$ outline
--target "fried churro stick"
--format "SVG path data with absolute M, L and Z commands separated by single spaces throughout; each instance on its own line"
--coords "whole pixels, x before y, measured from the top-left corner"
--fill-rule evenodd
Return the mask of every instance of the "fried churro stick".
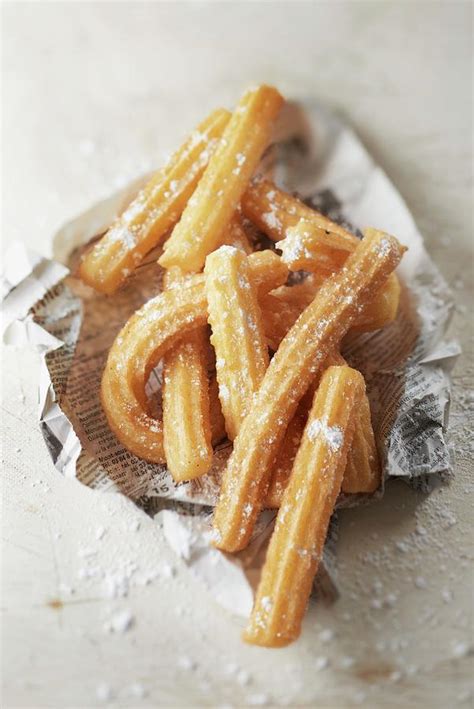
M 321 557 L 329 523 L 340 488 L 353 432 L 355 412 L 366 387 L 362 375 L 349 367 L 329 367 L 323 376 L 311 410 L 300 447 L 297 453 L 289 483 L 284 495 L 270 542 L 252 613 L 242 638 L 249 643 L 270 647 L 279 647 L 289 644 L 298 637 L 314 579 Z
M 257 291 L 251 280 L 247 256 L 240 250 L 231 246 L 222 246 L 207 257 L 205 270 L 209 320 L 212 329 L 211 342 L 216 352 L 216 370 L 219 387 L 219 395 L 226 424 L 227 433 L 230 440 L 234 439 L 251 405 L 253 395 L 260 385 L 268 365 L 269 358 L 257 296 Z
M 220 549 L 231 552 L 243 549 L 248 542 L 257 516 L 263 505 L 270 479 L 270 469 L 286 428 L 311 380 L 316 376 L 328 354 L 335 349 L 362 309 L 398 264 L 405 249 L 395 238 L 373 229 L 367 229 L 366 235 L 341 271 L 326 281 L 311 304 L 302 314 L 281 343 L 267 370 L 259 390 L 255 396 L 252 409 L 243 422 L 223 476 L 221 492 L 214 514 L 214 543 Z
M 375 491 L 381 483 L 381 470 L 379 462 L 371 419 L 370 406 L 367 396 L 364 392 L 355 415 L 355 428 L 351 446 L 349 450 L 342 486 L 342 491 L 346 493 L 370 493 Z M 317 376 L 300 402 L 297 412 L 290 423 L 277 456 L 264 506 L 273 508 L 279 507 L 291 473 L 291 456 L 295 457 L 302 435 L 305 421 L 315 394 L 318 389 L 320 376 Z M 325 369 L 331 366 L 347 366 L 346 360 L 337 352 L 329 354 L 324 364 Z M 289 435 L 293 436 L 290 441 Z
M 244 214 L 266 234 L 272 241 L 280 241 L 286 237 L 288 229 L 295 226 L 301 220 L 305 220 L 336 237 L 340 237 L 335 243 L 340 246 L 346 242 L 357 238 L 341 226 L 305 204 L 299 199 L 280 189 L 273 183 L 267 180 L 254 179 L 242 197 L 241 206 Z
M 159 260 L 162 267 L 178 266 L 187 271 L 199 271 L 204 265 L 206 256 L 220 244 L 222 236 L 240 201 L 241 197 L 269 139 L 271 126 L 284 100 L 276 90 L 265 85 L 245 93 L 236 108 L 194 194 L 164 247 L 164 252 Z
M 79 274 L 83 281 L 102 293 L 111 294 L 123 283 L 127 276 L 141 261 L 146 254 L 159 243 L 168 231 L 178 220 L 194 190 L 224 129 L 230 118 L 230 113 L 223 109 L 218 109 L 202 122 L 164 168 L 157 172 L 102 238 L 92 248 L 85 256 L 79 268 Z
M 206 363 L 207 327 L 201 327 L 183 336 L 182 340 L 165 354 L 163 361 L 163 425 L 164 449 L 168 468 L 176 482 L 190 480 L 207 472 L 211 466 L 213 454 L 211 439 L 209 388 Z M 166 290 L 183 287 L 183 276 L 179 269 L 173 268 L 164 275 L 164 286 Z
M 145 388 L 150 372 L 168 350 L 190 331 L 206 325 L 208 316 L 203 273 L 187 278 L 182 287 L 166 291 L 149 301 L 132 316 L 117 337 L 110 350 L 102 379 L 101 394 L 102 404 L 111 429 L 127 449 L 141 458 L 158 463 L 164 463 L 162 422 L 148 415 Z M 251 277 L 259 293 L 263 293 L 280 285 L 286 280 L 287 270 L 276 254 L 269 251 L 252 254 L 248 257 Z

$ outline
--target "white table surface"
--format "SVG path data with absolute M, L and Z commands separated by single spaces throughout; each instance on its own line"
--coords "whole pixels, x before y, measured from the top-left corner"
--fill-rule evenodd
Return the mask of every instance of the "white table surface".
M 472 324 L 468 286 L 472 286 L 472 214 L 470 184 L 472 162 L 471 51 L 471 3 L 390 2 L 176 3 L 65 3 L 4 3 L 4 199 L 3 246 L 18 238 L 42 254 L 51 254 L 51 236 L 60 225 L 133 176 L 156 164 L 211 106 L 233 103 L 247 84 L 270 81 L 291 97 L 315 95 L 345 114 L 406 199 L 437 263 L 455 290 L 457 302 L 453 333 L 462 341 L 465 353 L 455 370 L 452 439 L 458 449 L 454 483 L 425 497 L 400 484 L 391 484 L 384 499 L 366 508 L 341 513 L 338 565 L 341 600 L 330 608 L 312 606 L 299 641 L 287 649 L 272 651 L 243 646 L 239 638 L 242 621 L 219 608 L 168 547 L 158 526 L 119 494 L 101 495 L 63 478 L 53 468 L 37 425 L 37 355 L 9 349 L 3 352 L 3 489 L 2 622 L 4 707 L 193 706 L 384 706 L 448 707 L 468 705 L 472 639 L 470 536 L 472 449 L 467 429 L 472 423 Z M 97 578 L 83 578 L 92 551 L 100 569 L 123 576 L 127 564 L 137 564 L 126 596 L 111 599 Z M 128 631 L 110 632 L 110 621 L 124 622 L 134 620 Z M 159 569 L 161 575 L 145 585 L 145 576 Z

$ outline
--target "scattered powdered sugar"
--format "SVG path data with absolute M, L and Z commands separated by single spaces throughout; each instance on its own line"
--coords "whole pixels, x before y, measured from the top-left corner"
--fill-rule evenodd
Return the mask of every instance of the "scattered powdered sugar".
M 282 262 L 291 265 L 301 259 L 306 258 L 310 259 L 315 258 L 316 254 L 311 253 L 302 242 L 300 232 L 296 229 L 288 228 L 285 234 L 285 238 L 278 244 L 278 248 L 281 249 L 282 254 L 281 257 Z
M 78 556 L 81 558 L 89 558 L 94 556 L 98 553 L 95 549 L 87 548 L 79 548 L 78 552 Z
M 452 602 L 453 598 L 454 598 L 453 593 L 450 589 L 443 589 L 441 592 L 441 596 L 444 602 L 448 603 Z
M 321 671 L 325 669 L 329 666 L 329 660 L 327 657 L 321 656 L 322 657 L 317 657 L 314 664 L 314 670 L 317 671 Z
M 230 255 L 234 255 L 240 251 L 234 246 L 227 244 L 223 244 L 225 245 L 220 246 L 218 250 L 216 251 L 220 254 L 225 253 Z
M 348 669 L 352 667 L 354 665 L 355 661 L 353 657 L 349 656 L 344 656 L 340 659 L 339 666 L 343 669 Z
M 96 696 L 99 701 L 106 702 L 111 700 L 113 696 L 113 691 L 110 685 L 106 683 L 102 683 L 97 686 L 96 691 Z
M 58 590 L 61 594 L 69 596 L 73 595 L 75 593 L 75 589 L 72 587 L 62 582 L 58 584 Z
M 126 249 L 133 249 L 136 244 L 136 239 L 134 234 L 130 230 L 125 227 L 119 225 L 108 232 L 107 238 L 110 243 L 120 242 Z
M 106 530 L 103 526 L 99 526 L 96 531 L 95 536 L 96 540 L 101 540 L 104 536 L 106 532 Z
M 428 585 L 426 580 L 425 578 L 421 576 L 417 576 L 415 579 L 414 583 L 417 589 L 426 589 Z
M 261 218 L 265 225 L 272 229 L 280 229 L 282 225 L 275 212 L 271 211 L 263 214 Z
M 236 678 L 238 683 L 242 686 L 244 686 L 248 685 L 251 681 L 251 676 L 247 671 L 242 669 L 243 670 L 238 671 Z
M 462 658 L 472 654 L 473 652 L 473 648 L 468 642 L 462 641 L 453 643 L 453 656 L 457 658 Z
M 253 706 L 264 706 L 270 702 L 270 698 L 267 694 L 263 693 L 256 693 L 246 697 L 246 701 L 248 705 Z
M 328 426 L 327 422 L 320 419 L 316 419 L 309 424 L 307 428 L 307 436 L 313 443 L 318 435 L 322 435 L 332 451 L 336 451 L 339 450 L 343 442 L 343 432 L 341 428 L 337 426 Z
M 138 198 L 132 202 L 125 211 L 122 215 L 121 219 L 124 223 L 129 224 L 133 219 L 144 211 L 144 203 Z
M 127 693 L 132 697 L 140 699 L 147 696 L 147 691 L 145 687 L 139 682 L 133 682 L 128 688 Z
M 80 141 L 79 146 L 79 150 L 81 154 L 87 157 L 93 155 L 96 151 L 96 143 L 92 139 L 86 138 Z
M 192 134 L 191 135 L 189 142 L 189 149 L 191 149 L 195 147 L 201 143 L 206 143 L 207 141 L 207 137 L 205 133 L 202 133 L 198 130 L 194 130 Z
M 177 666 L 181 669 L 189 671 L 195 670 L 197 666 L 197 663 L 187 655 L 184 655 L 179 658 L 178 657 Z
M 386 257 L 390 252 L 392 248 L 392 245 L 389 239 L 385 238 L 382 238 L 379 244 L 378 250 L 378 254 L 381 259 L 382 258 Z
M 331 628 L 327 628 L 319 633 L 319 638 L 322 643 L 327 643 L 331 641 L 334 637 L 335 633 L 334 632 Z
M 122 634 L 126 632 L 133 626 L 134 622 L 134 617 L 130 610 L 126 609 L 118 612 L 111 617 L 104 625 L 104 629 L 108 632 Z
M 221 400 L 225 401 L 226 402 L 229 400 L 230 394 L 228 387 L 225 385 L 219 385 L 219 393 Z
M 133 532 L 137 532 L 140 528 L 140 521 L 136 519 L 132 520 L 131 520 L 128 525 L 128 530 Z

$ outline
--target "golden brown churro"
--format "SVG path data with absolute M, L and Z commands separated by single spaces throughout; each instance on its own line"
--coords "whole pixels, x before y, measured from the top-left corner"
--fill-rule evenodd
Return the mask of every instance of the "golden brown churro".
M 92 248 L 85 256 L 79 268 L 79 273 L 82 280 L 100 292 L 109 294 L 115 291 L 149 251 L 160 242 L 167 232 L 178 220 L 194 190 L 230 117 L 229 111 L 218 109 L 202 122 L 164 168 L 155 174 L 119 218 L 115 221 L 107 232 Z
M 222 246 L 207 257 L 205 269 L 209 320 L 212 329 L 211 342 L 216 352 L 216 370 L 219 387 L 219 394 L 229 439 L 234 439 L 251 405 L 253 394 L 257 391 L 268 365 L 269 358 L 257 296 L 257 290 L 251 280 L 248 259 L 242 251 L 232 246 Z
M 211 439 L 209 388 L 206 363 L 206 352 L 208 336 L 206 327 L 201 327 L 183 336 L 180 342 L 165 353 L 163 361 L 163 423 L 164 449 L 168 468 L 177 482 L 193 479 L 207 472 L 211 466 L 213 454 Z M 175 268 L 165 274 L 164 285 L 166 290 L 183 287 L 183 277 L 180 270 Z
M 284 101 L 276 89 L 265 85 L 245 93 L 237 106 L 198 186 L 166 244 L 159 262 L 163 267 L 178 266 L 187 271 L 199 271 L 204 265 L 206 256 L 221 243 L 222 236 L 236 209 L 270 137 L 271 126 Z

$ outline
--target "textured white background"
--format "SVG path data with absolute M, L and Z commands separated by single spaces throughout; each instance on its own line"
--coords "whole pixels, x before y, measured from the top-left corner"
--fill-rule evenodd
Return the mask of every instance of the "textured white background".
M 406 199 L 437 263 L 455 290 L 457 302 L 453 333 L 462 340 L 465 352 L 456 369 L 451 437 L 457 448 L 456 480 L 427 498 L 399 484 L 391 484 L 384 499 L 366 508 L 342 513 L 338 549 L 340 601 L 330 609 L 311 607 L 300 641 L 285 650 L 269 651 L 242 646 L 239 637 L 241 623 L 217 606 L 167 547 L 157 526 L 119 495 L 101 496 L 60 477 L 51 464 L 36 423 L 37 356 L 7 349 L 3 354 L 3 523 L 2 588 L 3 707 L 56 707 L 245 706 L 254 704 L 345 707 L 353 705 L 439 707 L 468 706 L 472 620 L 469 519 L 471 508 L 472 443 L 467 430 L 474 406 L 469 364 L 472 360 L 472 325 L 467 288 L 472 284 L 472 94 L 471 90 L 472 12 L 470 3 L 399 2 L 89 3 L 4 3 L 3 247 L 19 238 L 41 253 L 51 254 L 51 236 L 61 224 L 134 176 L 157 164 L 195 122 L 216 104 L 232 104 L 246 85 L 260 81 L 273 82 L 289 96 L 317 96 L 345 114 Z M 131 573 L 131 588 L 123 598 L 109 598 L 107 582 Z M 106 624 L 124 610 L 134 618 L 129 631 L 111 633 Z M 145 576 L 159 571 L 159 576 L 144 586 Z M 82 579 L 86 569 L 95 569 L 95 577 Z

